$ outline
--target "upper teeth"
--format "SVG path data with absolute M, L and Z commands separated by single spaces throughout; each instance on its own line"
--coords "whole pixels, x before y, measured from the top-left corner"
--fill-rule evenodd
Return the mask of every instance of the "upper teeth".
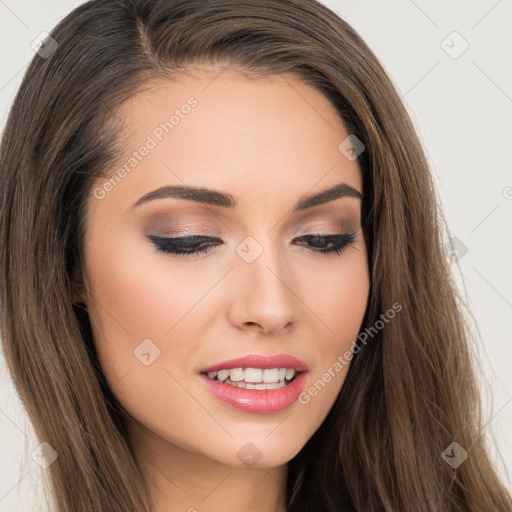
M 222 382 L 229 378 L 231 381 L 236 382 L 243 381 L 251 383 L 276 383 L 285 379 L 290 380 L 294 377 L 296 373 L 294 369 L 280 368 L 265 369 L 253 368 L 234 368 L 232 369 L 225 369 L 217 371 L 208 372 L 208 377 L 212 379 L 218 378 L 218 380 Z

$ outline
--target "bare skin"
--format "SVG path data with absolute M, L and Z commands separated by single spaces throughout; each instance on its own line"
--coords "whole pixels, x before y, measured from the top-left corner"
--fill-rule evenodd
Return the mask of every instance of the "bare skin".
M 338 148 L 348 134 L 331 104 L 323 95 L 291 74 L 250 80 L 232 71 L 202 68 L 176 82 L 160 80 L 128 102 L 119 114 L 130 129 L 128 150 L 109 171 L 114 173 L 151 137 L 156 143 L 128 174 L 111 187 L 100 179 L 95 196 L 90 197 L 84 259 L 84 287 L 74 298 L 86 302 L 100 362 L 111 389 L 128 412 L 130 440 L 150 487 L 156 512 L 182 511 L 214 512 L 236 510 L 247 512 L 284 512 L 287 465 L 320 426 L 337 398 L 349 367 L 333 372 L 333 364 L 350 348 L 358 334 L 370 291 L 366 248 L 361 229 L 361 198 L 346 196 L 295 213 L 292 208 L 300 199 L 343 183 L 362 193 L 362 179 L 357 162 L 347 158 Z M 278 412 L 266 414 L 237 410 L 209 393 L 199 375 L 200 368 L 249 354 L 288 354 L 307 362 L 309 371 L 304 389 L 308 390 L 331 368 L 331 378 L 306 404 L 298 401 Z M 133 206 L 145 194 L 166 185 L 196 186 L 232 194 L 239 203 L 235 209 L 178 198 L 158 198 Z M 190 236 L 206 234 L 217 242 L 205 254 L 177 255 L 161 251 L 147 236 Z M 303 235 L 353 233 L 355 239 L 338 254 L 317 252 L 326 246 L 296 240 Z M 263 251 L 250 264 L 235 250 L 250 236 L 250 251 Z M 154 131 L 176 109 L 180 109 L 178 122 L 169 133 Z M 145 339 L 146 364 L 134 353 Z M 256 447 L 251 465 L 239 455 Z M 191 96 L 198 101 L 194 108 L 181 108 Z

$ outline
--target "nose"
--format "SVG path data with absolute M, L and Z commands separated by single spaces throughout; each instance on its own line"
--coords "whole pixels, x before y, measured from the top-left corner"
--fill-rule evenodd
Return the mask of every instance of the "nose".
M 230 305 L 229 318 L 231 323 L 239 329 L 257 331 L 264 334 L 277 334 L 282 331 L 290 329 L 292 325 L 297 319 L 297 284 L 288 266 L 282 260 L 282 255 L 278 255 L 278 249 L 271 249 L 267 246 L 262 253 L 253 263 L 240 262 L 232 276 L 235 281 L 232 290 L 232 301 Z

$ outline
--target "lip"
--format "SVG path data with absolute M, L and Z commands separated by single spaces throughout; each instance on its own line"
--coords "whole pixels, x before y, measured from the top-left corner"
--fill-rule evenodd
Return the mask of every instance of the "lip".
M 303 361 L 292 356 L 284 354 L 279 354 L 271 356 L 266 356 L 255 354 L 251 354 L 244 357 L 239 358 L 226 361 L 201 369 L 199 373 L 206 373 L 225 369 L 242 368 L 258 368 L 262 369 L 283 368 L 295 369 L 298 372 L 308 372 L 308 365 Z
M 279 389 L 264 390 L 246 389 L 236 387 L 213 380 L 202 374 L 199 376 L 204 383 L 207 389 L 219 400 L 241 411 L 254 413 L 267 414 L 278 412 L 290 406 L 297 401 L 299 395 L 303 389 L 309 372 L 303 370 L 290 383 Z

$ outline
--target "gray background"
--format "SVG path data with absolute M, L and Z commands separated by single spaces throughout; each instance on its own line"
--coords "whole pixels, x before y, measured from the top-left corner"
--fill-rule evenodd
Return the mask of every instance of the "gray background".
M 512 0 L 461 1 L 377 0 L 323 0 L 326 4 L 348 21 L 361 35 L 384 65 L 405 102 L 428 155 L 453 236 L 458 239 L 456 256 L 462 272 L 457 281 L 467 289 L 469 304 L 476 316 L 482 335 L 476 358 L 483 368 L 481 377 L 486 427 L 491 446 L 491 455 L 502 478 L 511 489 L 512 447 L 512 440 L 504 434 L 512 432 L 511 331 L 512 323 L 511 234 L 512 184 L 510 147 L 512 139 L 512 29 Z M 44 511 L 41 493 L 46 472 L 30 456 L 39 443 L 13 389 L 3 360 L 0 356 L 0 512 Z M 30 44 L 44 31 L 48 31 L 65 15 L 83 1 L 0 0 L 0 31 L 2 72 L 0 78 L 0 123 L 3 130 L 7 113 L 28 63 L 34 54 Z

